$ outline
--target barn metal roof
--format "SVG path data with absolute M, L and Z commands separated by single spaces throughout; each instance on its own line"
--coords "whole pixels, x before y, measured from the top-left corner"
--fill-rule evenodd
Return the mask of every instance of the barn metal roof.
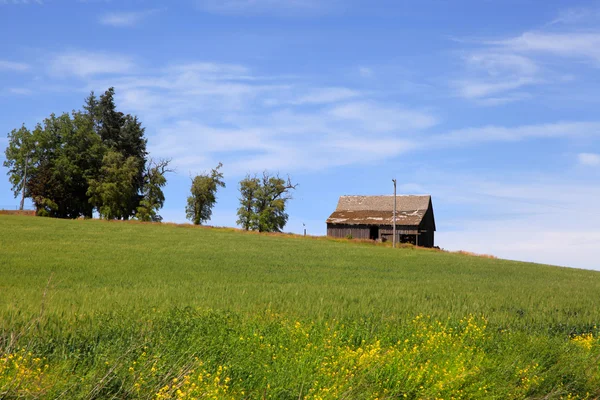
M 393 215 L 394 195 L 388 196 L 340 196 L 336 209 L 325 222 L 329 223 L 346 224 L 356 225 L 360 224 L 373 225 L 393 225 Z M 427 195 L 398 195 L 396 198 L 397 203 L 396 208 L 397 212 L 396 219 L 396 225 L 402 225 L 415 226 L 420 224 L 430 204 L 431 196 Z

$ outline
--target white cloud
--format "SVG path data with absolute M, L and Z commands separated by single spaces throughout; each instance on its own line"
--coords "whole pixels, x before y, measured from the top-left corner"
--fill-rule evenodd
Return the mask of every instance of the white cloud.
M 547 25 L 566 24 L 580 24 L 583 22 L 590 20 L 597 20 L 600 16 L 600 10 L 596 9 L 584 8 L 574 8 L 568 9 L 561 11 L 555 19 Z
M 483 70 L 491 76 L 501 76 L 507 73 L 517 73 L 521 75 L 532 75 L 539 71 L 538 65 L 532 59 L 519 55 L 494 52 L 477 52 L 465 57 L 465 61 L 471 66 Z
M 419 130 L 429 128 L 439 123 L 436 117 L 429 113 L 417 110 L 412 110 L 397 106 L 381 105 L 370 102 L 364 101 L 362 102 L 356 102 L 340 105 L 333 108 L 329 111 L 331 115 L 342 120 L 357 122 L 365 132 L 374 131 L 405 131 L 413 129 Z
M 29 65 L 25 63 L 15 62 L 0 60 L 0 71 L 2 70 L 6 70 L 20 72 L 28 71 L 30 69 L 30 65 Z
M 443 134 L 435 136 L 433 142 L 439 146 L 469 144 L 493 141 L 517 141 L 534 138 L 557 138 L 566 137 L 595 136 L 600 137 L 600 122 L 559 122 L 555 123 L 517 126 L 515 127 L 489 126 L 459 129 Z
M 349 164 L 378 162 L 425 146 L 444 147 L 465 146 L 483 142 L 516 141 L 531 139 L 600 136 L 600 122 L 561 122 L 515 126 L 482 126 L 437 133 L 431 131 L 440 122 L 435 114 L 426 110 L 408 108 L 398 104 L 377 102 L 369 94 L 344 87 L 310 87 L 285 78 L 271 77 L 267 82 L 246 66 L 200 62 L 158 67 L 149 74 L 125 76 L 104 80 L 92 80 L 87 89 L 104 89 L 110 85 L 116 88 L 118 102 L 128 111 L 138 114 L 147 125 L 155 128 L 151 142 L 152 150 L 157 156 L 170 157 L 185 170 L 204 170 L 218 161 L 224 161 L 236 173 L 244 173 L 255 169 L 314 170 Z M 488 90 L 485 101 L 503 101 L 502 96 L 493 97 Z
M 461 77 L 454 79 L 451 83 L 458 95 L 481 105 L 498 105 L 534 97 L 536 87 L 543 85 L 558 85 L 566 83 L 564 70 L 568 70 L 566 76 L 573 78 L 573 62 L 582 61 L 591 62 L 593 66 L 600 67 L 600 34 L 597 23 L 590 25 L 585 30 L 584 23 L 600 17 L 599 10 L 579 8 L 564 11 L 543 29 L 536 31 L 526 31 L 518 35 L 496 40 L 483 40 L 476 42 L 462 42 L 473 46 L 463 57 L 465 68 Z
M 485 98 L 491 95 L 495 95 L 523 87 L 524 86 L 533 84 L 537 82 L 535 79 L 522 77 L 520 78 L 515 78 L 512 80 L 508 80 L 493 82 L 486 81 L 466 80 L 456 82 L 460 95 L 468 99 L 474 99 Z M 514 98 L 514 100 L 518 100 L 518 98 Z
M 9 88 L 8 91 L 13 94 L 18 95 L 30 95 L 33 93 L 32 90 L 25 88 Z
M 533 97 L 530 93 L 524 92 L 513 92 L 509 93 L 500 93 L 490 97 L 474 99 L 476 103 L 481 106 L 490 106 L 490 107 L 503 105 L 519 101 L 529 100 Z
M 113 12 L 102 15 L 99 19 L 99 22 L 104 25 L 108 25 L 118 27 L 129 27 L 134 26 L 139 23 L 144 19 L 157 12 L 158 12 L 157 9 L 137 11 L 125 12 Z
M 345 87 L 315 87 L 288 77 L 261 77 L 246 66 L 205 62 L 194 62 L 158 67 L 144 74 L 135 74 L 107 79 L 91 79 L 86 90 L 102 90 L 109 86 L 115 87 L 120 107 L 139 116 L 153 131 L 149 131 L 151 152 L 158 157 L 171 157 L 177 167 L 184 171 L 201 171 L 222 160 L 231 173 L 241 174 L 265 169 L 286 171 L 315 170 L 336 166 L 379 161 L 414 149 L 413 134 L 436 125 L 438 120 L 430 111 L 410 109 L 397 104 L 382 104 L 369 98 L 368 94 Z
M 523 173 L 509 178 L 499 175 L 487 174 L 486 179 L 470 174 L 464 174 L 454 171 L 450 173 L 442 171 L 423 171 L 416 178 L 419 183 L 418 192 L 432 193 L 434 209 L 454 209 L 452 219 L 437 217 L 436 244 L 448 250 L 465 250 L 483 254 L 490 254 L 503 258 L 582 268 L 600 269 L 600 205 L 596 200 L 600 195 L 600 188 L 592 182 L 579 180 L 570 173 L 564 176 L 531 174 Z
M 333 103 L 358 97 L 361 93 L 347 88 L 322 88 L 320 89 L 313 90 L 291 102 L 295 104 L 320 104 Z
M 55 56 L 51 61 L 49 67 L 49 72 L 54 75 L 63 77 L 70 76 L 75 76 L 83 78 L 91 77 L 96 75 L 113 74 L 121 74 L 131 72 L 135 65 L 131 58 L 117 54 L 81 51 L 70 51 Z
M 467 73 L 467 78 L 458 79 L 453 82 L 459 96 L 475 101 L 483 105 L 497 105 L 520 100 L 530 97 L 527 92 L 514 92 L 526 87 L 542 83 L 544 81 L 539 77 L 540 69 L 536 63 L 529 58 L 520 55 L 491 51 L 477 51 L 463 57 Z
M 543 53 L 557 56 L 590 59 L 596 62 L 600 62 L 600 33 L 594 32 L 566 32 L 562 33 L 544 32 L 525 32 L 520 36 L 500 41 L 490 42 L 490 44 L 500 46 L 518 52 L 529 53 Z
M 600 154 L 588 153 L 581 153 L 579 154 L 578 155 L 578 160 L 580 165 L 589 166 L 595 167 L 600 166 Z

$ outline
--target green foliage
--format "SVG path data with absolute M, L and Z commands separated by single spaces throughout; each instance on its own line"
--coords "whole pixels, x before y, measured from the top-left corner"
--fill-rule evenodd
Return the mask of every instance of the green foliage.
M 144 184 L 142 192 L 143 197 L 137 210 L 136 218 L 146 222 L 158 222 L 162 221 L 162 217 L 157 212 L 163 207 L 165 199 L 162 189 L 166 184 L 167 181 L 164 173 L 173 172 L 167 168 L 171 160 L 161 160 L 157 162 L 150 160 L 144 175 Z
M 25 185 L 26 173 L 28 166 L 33 162 L 32 158 L 33 156 L 32 152 L 34 147 L 33 135 L 24 125 L 20 129 L 11 131 L 8 135 L 9 144 L 5 150 L 5 155 L 6 159 L 3 163 L 4 167 L 8 168 L 9 181 L 11 184 L 15 198 L 22 192 Z
M 81 216 L 92 217 L 92 208 L 87 198 L 88 180 L 96 174 L 105 151 L 100 139 L 91 129 L 91 125 L 85 116 L 80 113 L 74 113 L 70 115 L 66 113 L 58 117 L 52 115 L 44 121 L 44 125 L 38 125 L 33 132 L 33 139 L 36 144 L 34 148 L 31 167 L 31 172 L 28 177 L 27 188 L 28 195 L 32 198 L 39 215 L 63 218 L 76 218 Z
M 198 175 L 192 179 L 191 194 L 187 199 L 186 214 L 187 219 L 191 220 L 195 225 L 199 225 L 209 220 L 212 214 L 212 209 L 216 201 L 216 194 L 219 187 L 225 187 L 223 180 L 223 173 L 219 171 L 223 163 L 219 163 L 217 167 L 211 170 L 210 174 L 204 174 Z
M 280 232 L 288 221 L 288 215 L 285 210 L 288 201 L 292 198 L 289 191 L 295 189 L 297 185 L 292 184 L 289 177 L 287 181 L 277 176 L 272 176 L 265 172 L 262 179 L 255 177 L 246 176 L 244 180 L 240 181 L 240 207 L 237 212 L 238 218 L 237 223 L 242 226 L 244 230 L 256 230 L 260 232 Z
M 139 160 L 132 156 L 126 158 L 120 153 L 113 151 L 109 151 L 104 157 L 98 178 L 89 180 L 89 188 L 87 193 L 90 198 L 89 201 L 98 211 L 101 217 L 105 219 L 126 219 L 129 215 L 129 208 L 130 200 L 136 193 L 135 181 L 139 167 Z
M 247 176 L 239 183 L 240 199 L 240 207 L 237 212 L 238 217 L 237 224 L 241 226 L 245 230 L 256 229 L 258 226 L 258 219 L 256 213 L 255 214 L 257 193 L 260 188 L 260 178 Z
M 130 192 L 130 196 L 127 202 L 126 210 L 123 213 L 123 219 L 127 219 L 135 215 L 135 213 L 142 199 L 139 193 L 141 192 L 144 184 L 144 172 L 146 161 L 147 153 L 146 149 L 147 141 L 144 137 L 145 131 L 137 117 L 117 111 L 114 99 L 115 91 L 111 86 L 101 97 L 96 107 L 93 94 L 86 100 L 86 107 L 91 110 L 91 113 L 96 115 L 95 119 L 99 134 L 105 146 L 114 151 L 122 154 L 125 159 L 132 157 L 136 159 L 137 170 L 132 183 L 134 190 Z
M 332 240 L 242 233 L 227 229 L 198 229 L 179 226 L 54 220 L 0 215 L 0 283 L 0 398 L 176 398 L 295 399 L 454 398 L 458 399 L 591 398 L 600 397 L 600 331 L 599 272 L 595 272 L 467 256 L 422 249 L 400 249 Z
M 146 179 L 144 175 L 147 154 L 143 128 L 137 118 L 117 111 L 114 101 L 114 89 L 110 88 L 98 100 L 93 92 L 86 99 L 83 107 L 84 111 L 75 111 L 71 114 L 65 113 L 59 116 L 53 114 L 35 127 L 31 132 L 24 127 L 10 133 L 4 166 L 8 168 L 9 179 L 16 196 L 21 190 L 27 198 L 31 198 L 39 215 L 63 218 L 91 217 L 93 212 L 93 204 L 103 204 L 107 212 L 105 202 L 100 202 L 100 198 L 107 195 L 107 187 L 103 189 L 105 195 L 99 195 L 91 202 L 89 196 L 90 183 L 105 179 L 100 176 L 105 154 L 110 151 L 120 154 L 125 161 L 133 157 L 136 169 L 131 180 L 116 186 L 127 189 L 127 199 L 119 199 L 127 203 L 118 205 L 119 212 L 115 214 L 111 211 L 104 215 L 120 215 L 120 218 L 127 219 L 134 215 L 142 199 L 141 193 Z

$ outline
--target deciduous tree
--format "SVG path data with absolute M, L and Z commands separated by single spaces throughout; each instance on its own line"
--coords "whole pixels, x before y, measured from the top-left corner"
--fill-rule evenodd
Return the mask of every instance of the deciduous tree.
M 144 175 L 144 184 L 142 192 L 143 197 L 137 209 L 136 217 L 141 221 L 154 222 L 158 222 L 162 221 L 162 217 L 157 212 L 163 207 L 165 199 L 162 188 L 165 186 L 167 181 L 165 175 L 168 172 L 174 172 L 168 168 L 171 160 L 161 160 L 155 161 L 150 159 L 146 167 L 146 171 Z
M 110 151 L 104 156 L 98 179 L 90 179 L 88 194 L 90 203 L 97 209 L 101 217 L 105 219 L 127 219 L 130 215 L 130 199 L 136 194 L 136 188 L 135 181 L 139 167 L 137 158 L 132 156 L 125 158 L 122 154 L 115 151 Z
M 199 225 L 209 220 L 212 214 L 212 209 L 216 201 L 216 194 L 219 187 L 226 187 L 223 178 L 223 173 L 219 171 L 223 163 L 219 163 L 217 167 L 213 169 L 208 173 L 198 175 L 192 179 L 191 194 L 187 200 L 186 213 L 186 217 L 196 225 Z
M 288 215 L 285 211 L 288 201 L 292 199 L 291 190 L 296 189 L 297 185 L 292 183 L 289 177 L 285 180 L 278 175 L 271 175 L 264 171 L 262 178 L 252 177 L 248 176 L 240 182 L 240 192 L 241 196 L 240 201 L 241 206 L 238 210 L 238 222 L 244 229 L 257 230 L 260 232 L 280 232 L 288 221 Z
M 257 196 L 257 193 L 261 186 L 260 183 L 260 179 L 254 176 L 247 175 L 243 180 L 239 182 L 240 199 L 240 207 L 237 212 L 238 217 L 237 224 L 241 226 L 245 230 L 255 230 L 258 226 L 258 219 L 255 212 Z
M 26 185 L 28 177 L 28 168 L 31 174 L 30 166 L 33 162 L 33 155 L 34 145 L 33 134 L 23 125 L 19 130 L 15 129 L 8 135 L 9 143 L 5 151 L 6 160 L 2 163 L 8 169 L 9 181 L 11 183 L 15 198 L 21 193 L 21 198 L 20 209 L 23 210 L 24 206 L 24 202 L 26 195 Z

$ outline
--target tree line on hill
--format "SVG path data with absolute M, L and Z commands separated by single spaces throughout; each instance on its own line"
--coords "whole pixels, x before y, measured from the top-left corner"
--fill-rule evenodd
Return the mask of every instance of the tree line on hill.
M 5 150 L 6 159 L 3 164 L 7 169 L 15 198 L 21 196 L 21 210 L 26 197 L 32 199 L 37 215 L 58 218 L 92 218 L 95 211 L 103 219 L 122 220 L 135 219 L 143 221 L 161 222 L 162 218 L 159 213 L 165 202 L 164 188 L 167 182 L 166 174 L 173 171 L 170 159 L 152 159 L 147 152 L 147 139 L 141 121 L 135 116 L 118 111 L 114 100 L 115 92 L 112 87 L 98 97 L 92 92 L 85 100 L 83 109 L 57 116 L 53 114 L 30 130 L 23 126 L 8 133 L 9 144 Z M 237 222 L 244 229 L 264 232 L 281 231 L 287 222 L 286 206 L 296 185 L 289 180 L 264 172 L 262 177 L 248 175 L 239 183 L 240 199 Z M 210 220 L 218 189 L 225 186 L 221 163 L 209 172 L 193 177 L 190 192 L 185 210 L 187 219 L 198 225 Z

